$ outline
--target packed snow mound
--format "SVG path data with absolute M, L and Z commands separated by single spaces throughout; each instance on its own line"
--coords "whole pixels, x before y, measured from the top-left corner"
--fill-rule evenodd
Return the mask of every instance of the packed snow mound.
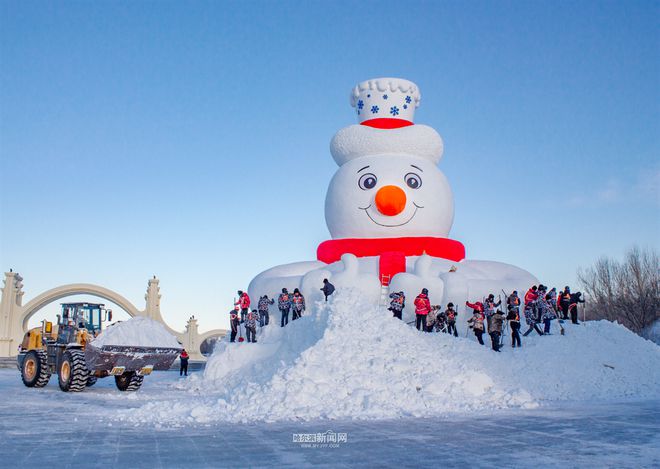
M 328 303 L 316 303 L 313 313 L 282 328 L 272 325 L 264 328 L 256 344 L 220 342 L 207 364 L 203 377 L 194 376 L 181 386 L 188 392 L 186 398 L 168 402 L 152 402 L 119 416 L 123 420 L 172 424 L 229 421 L 235 422 L 325 419 L 380 419 L 406 416 L 425 417 L 461 412 L 514 407 L 532 408 L 547 400 L 602 399 L 629 397 L 660 397 L 660 347 L 638 337 L 621 326 L 603 321 L 576 326 L 567 325 L 567 334 L 523 338 L 524 349 L 511 349 L 508 340 L 501 354 L 477 343 L 473 336 L 456 338 L 447 334 L 420 332 L 362 300 L 356 291 L 339 290 Z
M 145 317 L 135 317 L 126 321 L 118 322 L 110 326 L 90 343 L 99 348 L 105 345 L 131 346 L 148 347 L 177 348 L 182 348 L 177 340 L 165 327 L 162 323 Z

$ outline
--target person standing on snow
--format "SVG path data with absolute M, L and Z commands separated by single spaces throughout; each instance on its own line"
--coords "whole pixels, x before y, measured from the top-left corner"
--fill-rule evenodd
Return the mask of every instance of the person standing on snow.
M 289 318 L 289 314 L 291 307 L 292 302 L 291 301 L 291 297 L 286 288 L 282 288 L 282 293 L 278 297 L 278 308 L 281 313 L 281 328 L 288 324 Z
M 571 294 L 570 289 L 567 285 L 562 293 L 561 292 L 558 298 L 558 305 L 561 310 L 562 315 L 562 319 L 565 320 L 569 319 L 568 314 L 569 316 L 569 310 L 571 302 Z
M 416 318 L 416 326 L 417 330 L 426 330 L 426 322 L 427 316 L 431 311 L 431 306 L 430 301 L 428 297 L 428 290 L 424 287 L 421 292 L 414 301 L 415 310 Z
M 269 324 L 269 305 L 274 304 L 274 300 L 269 298 L 266 294 L 259 299 L 258 303 L 258 307 L 260 327 L 264 327 L 264 326 Z
M 581 298 L 581 292 L 577 292 L 570 295 L 570 302 L 569 309 L 571 320 L 573 324 L 579 324 L 578 319 L 578 303 L 582 303 L 586 302 Z
M 239 299 L 235 304 L 239 306 L 241 314 L 241 323 L 245 323 L 245 318 L 249 310 L 250 303 L 250 299 L 247 293 L 240 290 L 237 292 Z
M 488 331 L 491 338 L 492 345 L 492 349 L 497 352 L 500 352 L 500 341 L 502 330 L 503 324 L 505 317 L 502 311 L 498 309 L 491 316 L 488 327 Z
M 332 295 L 335 290 L 335 289 L 334 285 L 329 282 L 328 279 L 324 279 L 323 282 L 324 285 L 321 289 L 325 297 L 325 301 L 327 302 L 329 296 Z
M 544 334 L 550 334 L 551 325 L 551 321 L 557 317 L 554 310 L 552 306 L 555 301 L 551 293 L 547 293 L 545 297 L 539 298 L 540 310 L 541 318 L 543 322 L 544 326 Z
M 392 311 L 394 317 L 402 320 L 402 312 L 405 306 L 405 294 L 402 291 L 398 292 L 390 293 L 389 298 L 391 298 L 390 306 L 388 310 Z
M 237 304 L 234 309 L 229 312 L 230 316 L 230 325 L 231 329 L 230 342 L 235 342 L 236 337 L 240 323 L 239 316 L 239 307 Z
M 298 288 L 296 288 L 293 295 L 292 299 L 292 303 L 293 313 L 292 321 L 297 319 L 301 317 L 306 308 L 305 304 L 305 300 L 303 296 L 300 292 Z
M 547 293 L 546 298 L 548 301 L 550 306 L 554 312 L 555 313 L 555 317 L 559 318 L 559 315 L 557 303 L 558 298 L 557 297 L 557 292 L 555 287 L 554 287 Z
M 457 313 L 454 309 L 454 304 L 450 302 L 447 304 L 447 308 L 444 314 L 445 314 L 447 321 L 447 333 L 451 334 L 453 333 L 454 337 L 458 337 L 456 326 L 456 317 Z
M 466 300 L 466 306 L 473 308 L 473 316 L 467 321 L 470 327 L 473 331 L 478 341 L 481 345 L 485 345 L 484 344 L 482 336 L 484 331 L 484 322 L 485 318 L 483 305 L 480 301 L 473 304 Z
M 246 338 L 247 342 L 256 343 L 256 325 L 259 320 L 259 314 L 257 310 L 253 309 L 252 311 L 247 314 L 246 319 L 245 325 L 246 331 Z
M 189 356 L 186 350 L 184 349 L 183 349 L 180 355 L 180 376 L 182 376 L 185 372 L 185 376 L 188 376 L 187 375 Z
M 512 347 L 515 348 L 516 346 L 521 347 L 521 340 L 519 332 L 521 327 L 520 322 L 519 309 L 512 305 L 509 305 L 508 308 L 507 320 L 509 320 L 509 324 L 511 331 L 512 343 Z
M 535 285 L 529 289 L 525 295 L 524 300 L 525 306 L 524 313 L 527 325 L 530 327 L 522 336 L 527 336 L 532 330 L 536 330 L 539 335 L 543 335 L 543 333 L 540 329 L 537 324 L 537 303 L 539 296 L 538 291 L 538 287 Z
M 488 325 L 490 326 L 490 319 L 495 313 L 497 307 L 502 303 L 500 299 L 496 304 L 494 298 L 494 294 L 490 293 L 486 299 L 484 305 L 484 313 L 486 317 Z

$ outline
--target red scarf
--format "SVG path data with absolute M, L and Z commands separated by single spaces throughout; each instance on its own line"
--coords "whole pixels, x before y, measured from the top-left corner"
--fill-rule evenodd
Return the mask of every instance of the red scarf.
M 404 237 L 400 238 L 349 238 L 325 241 L 317 247 L 317 259 L 328 264 L 340 260 L 342 254 L 350 253 L 358 257 L 380 256 L 379 262 L 381 282 L 387 281 L 384 277 L 389 276 L 390 280 L 396 273 L 405 272 L 405 257 L 426 254 L 432 257 L 442 258 L 458 262 L 465 258 L 465 248 L 462 243 L 447 238 L 431 237 Z

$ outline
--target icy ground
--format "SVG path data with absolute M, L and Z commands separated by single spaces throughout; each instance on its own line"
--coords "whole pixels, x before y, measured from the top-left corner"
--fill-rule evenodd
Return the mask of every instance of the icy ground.
M 147 401 L 159 400 L 165 403 L 189 397 L 185 390 L 171 384 L 180 380 L 176 372 L 157 372 L 146 378 L 140 392 L 128 394 L 117 391 L 112 379 L 106 378 L 81 393 L 61 393 L 54 378 L 44 389 L 24 388 L 17 369 L 1 369 L 0 374 L 0 467 L 19 468 L 46 463 L 50 467 L 123 467 L 148 468 L 255 467 L 460 467 L 660 467 L 660 399 L 618 401 L 552 402 L 530 410 L 513 409 L 431 418 L 406 418 L 394 420 L 364 421 L 345 420 L 240 424 L 221 423 L 162 428 L 157 424 L 138 425 L 119 422 L 113 417 L 117 412 L 139 407 Z M 346 433 L 347 441 L 334 447 L 305 447 L 293 442 L 293 434 L 327 432 Z

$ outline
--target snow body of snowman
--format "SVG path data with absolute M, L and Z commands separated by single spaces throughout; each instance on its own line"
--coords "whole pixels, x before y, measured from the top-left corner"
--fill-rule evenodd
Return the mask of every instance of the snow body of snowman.
M 339 167 L 328 188 L 325 206 L 326 220 L 332 239 L 319 244 L 316 261 L 301 262 L 279 266 L 263 272 L 253 279 L 248 290 L 253 299 L 265 294 L 275 299 L 284 286 L 291 292 L 293 288 L 299 288 L 309 303 L 323 296 L 319 290 L 325 277 L 338 288 L 351 286 L 360 289 L 367 298 L 376 303 L 385 303 L 384 298 L 388 292 L 404 291 L 407 298 L 404 320 L 414 317 L 413 299 L 424 288 L 428 289 L 431 303 L 445 305 L 450 301 L 461 306 L 467 298 L 474 302 L 491 293 L 516 290 L 523 292 L 538 280 L 520 268 L 498 262 L 466 260 L 462 243 L 447 238 L 453 221 L 453 196 L 447 180 L 437 166 L 443 153 L 443 144 L 440 135 L 430 127 L 413 123 L 414 112 L 420 101 L 420 94 L 415 84 L 407 80 L 392 78 L 378 78 L 358 83 L 351 95 L 351 104 L 357 111 L 359 123 L 342 129 L 333 137 L 330 147 L 332 155 Z

